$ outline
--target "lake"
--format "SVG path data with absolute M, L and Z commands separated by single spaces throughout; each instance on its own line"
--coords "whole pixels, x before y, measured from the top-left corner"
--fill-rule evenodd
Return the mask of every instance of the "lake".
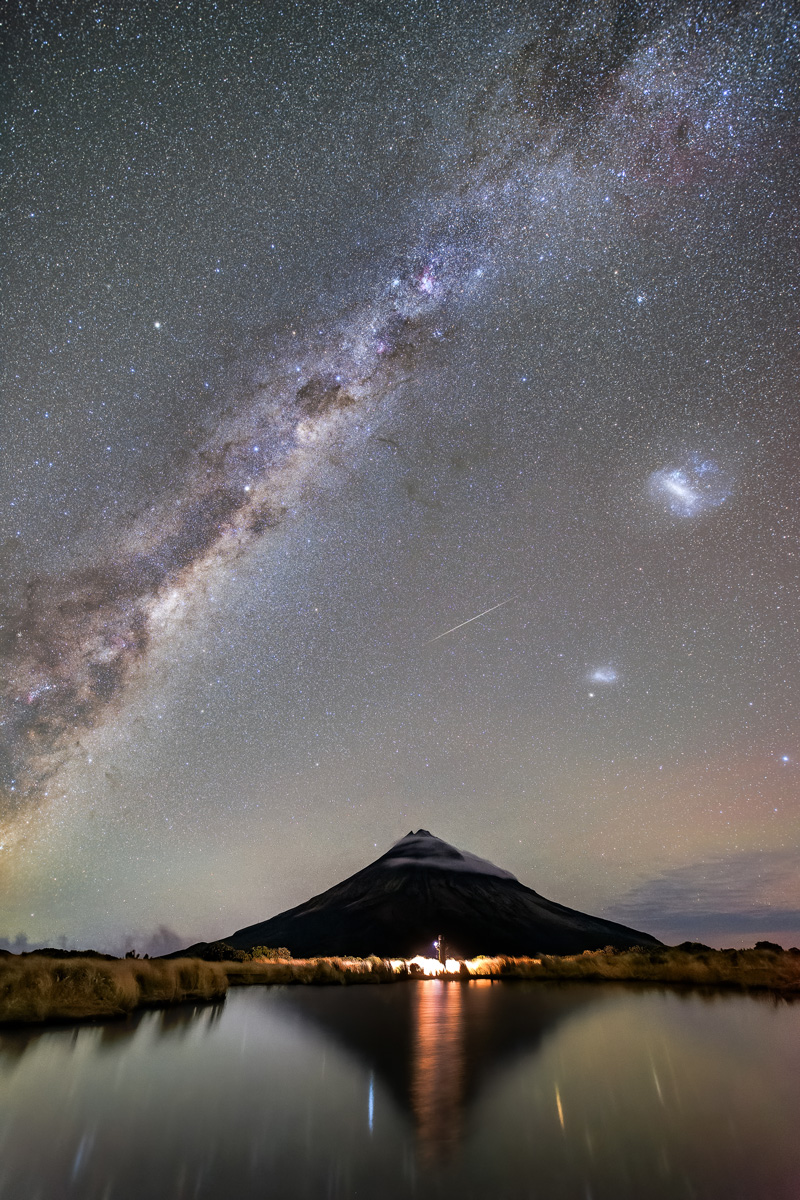
M 800 1004 L 730 993 L 718 994 L 616 985 L 432 980 L 381 986 L 243 988 L 232 991 L 222 1006 L 148 1012 L 125 1022 L 0 1033 L 0 1197 L 4 1200 L 203 1200 L 472 1197 L 584 1200 L 798 1200 L 800 1190 Z

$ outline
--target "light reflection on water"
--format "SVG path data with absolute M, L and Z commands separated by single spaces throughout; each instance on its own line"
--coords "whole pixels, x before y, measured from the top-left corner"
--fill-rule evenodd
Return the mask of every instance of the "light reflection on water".
M 562 1200 L 799 1200 L 800 1144 L 795 1127 L 800 1105 L 800 1006 L 743 996 L 635 989 L 618 986 L 428 981 L 388 986 L 241 989 L 217 1007 L 170 1009 L 100 1026 L 0 1034 L 0 1200 L 224 1200 L 230 1197 L 306 1198 L 487 1196 Z
M 415 1035 L 412 1048 L 412 1072 L 411 1103 L 418 1132 L 422 1158 L 428 1164 L 443 1152 L 452 1151 L 459 1140 L 464 1088 L 463 1000 L 465 988 L 433 980 L 432 986 L 421 984 L 413 987 Z

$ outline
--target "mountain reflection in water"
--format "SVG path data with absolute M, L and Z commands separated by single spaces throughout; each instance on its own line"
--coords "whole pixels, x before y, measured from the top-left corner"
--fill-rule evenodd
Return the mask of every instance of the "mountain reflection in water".
M 800 1145 L 795 1126 L 800 1104 L 800 1006 L 769 997 L 609 985 L 425 980 L 386 986 L 243 988 L 232 991 L 223 1005 L 149 1011 L 118 1023 L 0 1032 L 0 1200 L 322 1200 L 486 1200 L 693 1200 L 799 1200 Z
M 520 982 L 501 984 L 487 979 L 456 982 L 433 979 L 379 988 L 353 987 L 322 991 L 312 988 L 284 989 L 280 1001 L 291 1013 L 313 1023 L 366 1066 L 391 1093 L 399 1106 L 413 1116 L 421 1158 L 426 1164 L 453 1153 L 459 1142 L 468 1105 L 505 1062 L 528 1050 L 534 1050 L 559 1023 L 608 997 L 607 989 L 556 984 L 545 986 Z

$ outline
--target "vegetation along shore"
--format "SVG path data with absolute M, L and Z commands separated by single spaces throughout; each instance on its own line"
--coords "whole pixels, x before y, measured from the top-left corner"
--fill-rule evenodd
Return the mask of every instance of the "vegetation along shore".
M 221 1000 L 230 986 L 265 985 L 392 983 L 435 976 L 450 980 L 477 978 L 540 981 L 632 982 L 680 986 L 767 990 L 787 998 L 800 997 L 800 949 L 785 950 L 772 943 L 762 942 L 749 950 L 716 950 L 690 942 L 674 948 L 638 948 L 620 952 L 609 948 L 566 957 L 544 955 L 538 958 L 480 957 L 466 961 L 450 960 L 443 964 L 431 959 L 332 958 L 292 959 L 286 951 L 256 947 L 254 952 L 232 951 L 228 959 L 224 944 L 209 945 L 206 958 L 142 959 L 131 957 L 116 959 L 100 954 L 53 951 L 0 955 L 0 1025 L 124 1017 L 137 1008 Z

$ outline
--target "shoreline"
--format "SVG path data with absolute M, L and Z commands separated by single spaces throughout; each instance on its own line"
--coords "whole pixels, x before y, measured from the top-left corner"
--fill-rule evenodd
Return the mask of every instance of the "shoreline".
M 15 1028 L 123 1018 L 138 1010 L 192 1003 L 217 1003 L 224 1000 L 229 988 L 252 986 L 350 986 L 412 982 L 435 978 L 448 982 L 493 981 L 633 983 L 667 987 L 765 993 L 789 1000 L 800 999 L 800 951 L 771 949 L 727 950 L 665 948 L 661 951 L 589 951 L 577 956 L 543 956 L 539 958 L 485 957 L 458 963 L 458 971 L 433 969 L 425 973 L 414 960 L 369 958 L 257 959 L 247 962 L 209 962 L 196 958 L 158 959 L 112 959 L 74 956 L 59 958 L 31 954 L 0 957 L 0 1028 Z
M 661 950 L 623 951 L 607 950 L 587 951 L 580 955 L 531 957 L 489 956 L 459 962 L 457 970 L 414 971 L 415 960 L 345 959 L 341 958 L 297 959 L 224 963 L 230 986 L 386 983 L 437 978 L 451 983 L 484 979 L 497 981 L 514 980 L 541 981 L 647 983 L 670 986 L 707 987 L 746 991 L 768 991 L 776 994 L 800 997 L 800 950 L 753 949 L 741 950 L 685 949 L 665 947 Z

